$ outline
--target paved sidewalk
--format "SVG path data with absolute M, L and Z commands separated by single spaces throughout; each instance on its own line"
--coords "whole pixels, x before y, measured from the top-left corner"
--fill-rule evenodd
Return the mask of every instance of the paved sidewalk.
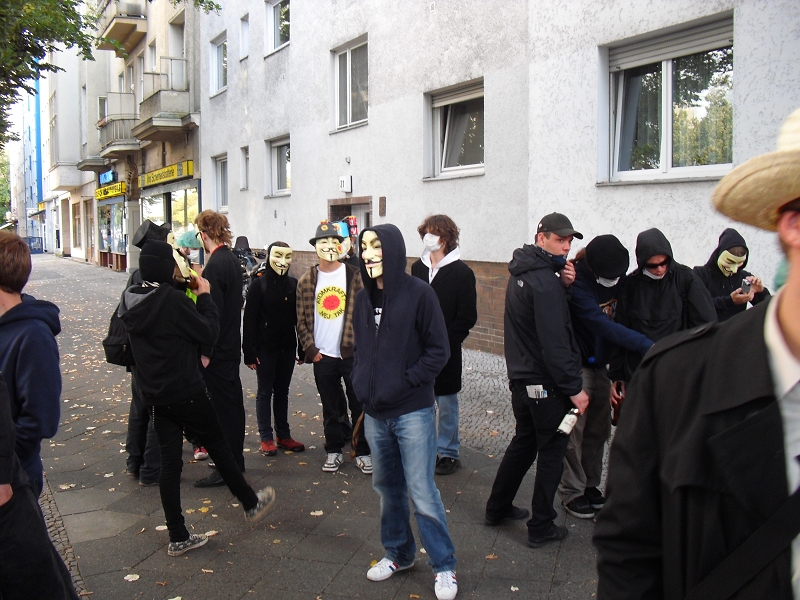
M 290 422 L 293 436 L 309 448 L 304 454 L 283 453 L 271 458 L 261 456 L 255 421 L 255 373 L 241 368 L 247 408 L 246 477 L 253 487 L 272 485 L 277 489 L 276 508 L 260 524 L 250 526 L 227 488 L 197 489 L 190 484 L 209 473 L 206 463 L 192 461 L 191 445 L 185 444 L 182 494 L 187 523 L 195 532 L 217 532 L 204 547 L 176 558 L 166 556 L 167 539 L 157 487 L 143 488 L 125 474 L 124 448 L 131 378 L 123 368 L 105 364 L 100 340 L 105 336 L 109 318 L 128 275 L 48 255 L 37 255 L 27 293 L 56 302 L 62 310 L 62 332 L 58 337 L 61 350 L 63 386 L 61 427 L 55 439 L 43 442 L 42 455 L 51 494 L 43 494 L 42 503 L 54 541 L 68 561 L 80 591 L 90 598 L 106 600 L 139 598 L 195 600 L 269 598 L 314 600 L 344 598 L 395 599 L 434 599 L 433 576 L 421 552 L 416 567 L 377 584 L 364 577 L 369 564 L 383 556 L 379 533 L 379 502 L 367 478 L 348 460 L 337 475 L 320 472 L 324 456 L 321 411 L 309 366 L 297 367 L 291 390 Z M 590 541 L 592 523 L 566 516 L 559 506 L 559 523 L 567 526 L 571 534 L 561 543 L 535 550 L 527 548 L 525 523 L 516 521 L 492 529 L 482 524 L 484 508 L 501 455 L 514 431 L 502 357 L 470 351 L 465 352 L 465 386 L 461 401 L 462 469 L 452 476 L 437 478 L 458 558 L 459 598 L 502 599 L 591 598 L 596 587 L 595 553 Z M 533 471 L 526 478 L 516 500 L 519 506 L 530 507 Z

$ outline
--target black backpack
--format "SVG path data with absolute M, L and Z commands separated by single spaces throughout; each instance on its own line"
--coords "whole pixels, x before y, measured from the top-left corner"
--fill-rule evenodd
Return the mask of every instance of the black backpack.
M 102 342 L 107 362 L 112 364 L 129 367 L 134 365 L 135 361 L 133 355 L 130 345 L 129 337 L 122 320 L 118 314 L 119 304 L 114 310 L 111 317 L 108 330 L 108 334 Z

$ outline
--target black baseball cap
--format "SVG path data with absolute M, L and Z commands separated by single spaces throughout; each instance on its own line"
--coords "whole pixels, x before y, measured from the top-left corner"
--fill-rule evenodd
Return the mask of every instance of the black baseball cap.
M 537 227 L 537 233 L 555 233 L 556 235 L 564 237 L 573 236 L 579 239 L 583 239 L 583 235 L 574 229 L 570 221 L 565 215 L 553 212 L 547 215 L 541 219 Z
M 319 224 L 314 237 L 309 240 L 309 242 L 313 247 L 318 239 L 332 237 L 338 238 L 340 242 L 344 240 L 332 222 L 325 221 Z

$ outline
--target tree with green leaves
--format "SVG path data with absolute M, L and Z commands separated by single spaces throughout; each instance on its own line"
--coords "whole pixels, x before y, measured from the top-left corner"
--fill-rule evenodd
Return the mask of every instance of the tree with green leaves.
M 10 210 L 10 171 L 9 158 L 5 149 L 0 149 L 0 223 L 4 222 L 6 213 Z

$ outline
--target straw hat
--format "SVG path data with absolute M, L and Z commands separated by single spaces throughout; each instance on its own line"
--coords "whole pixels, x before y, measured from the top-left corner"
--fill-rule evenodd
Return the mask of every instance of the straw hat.
M 780 208 L 800 197 L 800 108 L 791 114 L 782 126 L 778 138 L 776 151 L 754 157 L 731 171 L 719 183 L 712 194 L 712 201 L 718 211 L 735 220 L 771 231 L 776 231 Z

